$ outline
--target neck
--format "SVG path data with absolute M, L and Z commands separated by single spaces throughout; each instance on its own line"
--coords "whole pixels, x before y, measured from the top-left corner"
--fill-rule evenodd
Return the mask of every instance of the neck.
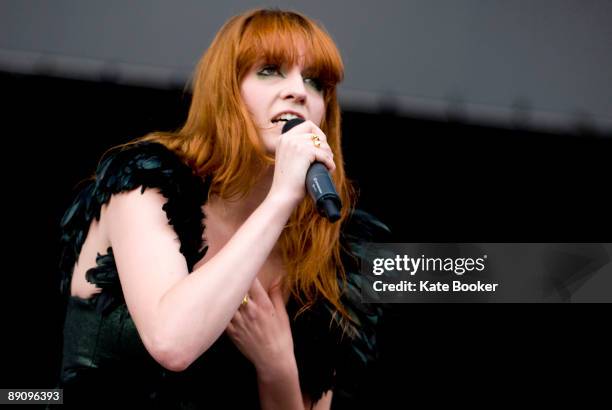
M 268 194 L 272 183 L 274 171 L 274 167 L 270 166 L 262 173 L 260 178 L 251 189 L 244 197 L 235 199 L 223 199 L 215 196 L 210 199 L 207 205 L 209 209 L 208 212 L 213 212 L 218 218 L 236 229 L 258 208 Z

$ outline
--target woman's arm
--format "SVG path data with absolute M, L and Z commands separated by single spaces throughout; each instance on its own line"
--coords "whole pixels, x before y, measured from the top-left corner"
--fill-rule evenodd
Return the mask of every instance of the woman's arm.
M 273 374 L 265 374 L 258 371 L 258 385 L 260 400 L 260 405 L 263 410 L 283 409 L 330 410 L 333 394 L 331 390 L 327 391 L 314 405 L 307 395 L 302 394 L 299 384 L 299 379 L 297 367 L 294 360 L 288 361 Z
M 257 371 L 257 377 L 260 401 L 261 408 L 264 410 L 282 409 L 293 410 L 303 410 L 305 407 L 299 383 L 298 369 L 292 354 L 293 360 L 287 360 L 278 364 L 274 372 L 267 372 Z
M 106 221 L 110 241 L 112 245 L 126 303 L 145 346 L 154 358 L 165 367 L 174 371 L 182 371 L 206 350 L 223 332 L 277 240 L 294 206 L 293 202 L 287 200 L 282 196 L 269 195 L 220 251 L 206 263 L 188 275 L 185 259 L 179 251 L 180 244 L 162 209 L 165 199 L 155 190 L 146 190 L 142 195 L 138 189 L 127 193 L 113 196 L 102 216 Z

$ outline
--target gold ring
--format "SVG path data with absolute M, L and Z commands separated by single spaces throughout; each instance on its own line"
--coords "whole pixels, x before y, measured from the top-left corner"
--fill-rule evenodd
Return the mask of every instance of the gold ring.
M 314 146 L 318 148 L 321 144 L 319 136 L 315 134 L 314 133 L 311 137 L 311 139 L 313 142 Z
M 245 295 L 241 303 L 241 306 L 245 306 L 247 305 L 249 300 L 248 295 L 249 294 Z

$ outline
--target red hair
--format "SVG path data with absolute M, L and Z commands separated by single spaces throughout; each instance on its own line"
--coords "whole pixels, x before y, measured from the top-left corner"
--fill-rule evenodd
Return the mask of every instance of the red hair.
M 273 164 L 274 159 L 266 155 L 254 123 L 241 98 L 240 85 L 247 72 L 261 58 L 270 63 L 287 63 L 293 65 L 298 61 L 297 45 L 303 45 L 306 52 L 304 64 L 310 77 L 316 77 L 321 81 L 326 111 L 320 127 L 327 136 L 337 167 L 332 176 L 343 204 L 340 222 L 333 224 L 319 216 L 311 198 L 305 198 L 293 212 L 279 240 L 284 262 L 288 273 L 285 283 L 302 305 L 300 312 L 310 307 L 320 296 L 330 302 L 340 314 L 340 318 L 349 318 L 340 301 L 341 291 L 337 278 L 344 282 L 346 278 L 340 257 L 340 227 L 354 204 L 354 192 L 345 174 L 341 146 L 340 108 L 337 101 L 336 84 L 343 79 L 343 64 L 338 50 L 333 41 L 323 28 L 299 13 L 286 11 L 264 9 L 250 11 L 232 18 L 221 28 L 198 64 L 192 81 L 193 97 L 186 122 L 178 131 L 171 133 L 152 133 L 140 139 L 158 141 L 178 154 L 200 175 L 211 179 L 210 195 L 217 195 L 225 199 L 243 197 L 253 187 L 262 170 Z

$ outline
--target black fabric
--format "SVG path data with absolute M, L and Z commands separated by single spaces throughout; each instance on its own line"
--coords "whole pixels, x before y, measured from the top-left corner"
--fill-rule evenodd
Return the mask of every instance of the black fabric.
M 226 335 L 222 335 L 208 350 L 185 371 L 177 373 L 164 369 L 146 351 L 127 309 L 122 293 L 112 248 L 97 257 L 96 266 L 87 271 L 86 279 L 103 290 L 86 301 L 69 295 L 69 286 L 73 269 L 92 221 L 100 218 L 101 207 L 115 194 L 136 189 L 157 189 L 167 200 L 163 208 L 181 243 L 180 251 L 185 257 L 190 273 L 197 261 L 203 257 L 207 249 L 202 240 L 204 228 L 202 206 L 206 200 L 209 187 L 208 182 L 199 177 L 173 153 L 159 143 L 141 142 L 110 153 L 103 158 L 97 170 L 95 179 L 88 181 L 62 219 L 63 251 L 60 268 L 63 274 L 62 289 L 68 300 L 64 331 L 64 346 L 60 381 L 66 404 L 86 405 L 125 402 L 148 408 L 211 408 L 212 403 L 219 403 L 226 407 L 259 408 L 255 370 Z M 356 211 L 343 229 L 344 258 L 347 277 L 343 301 L 356 323 L 361 325 L 355 337 L 342 336 L 340 328 L 332 322 L 333 306 L 324 302 L 316 303 L 313 308 L 293 319 L 299 307 L 292 297 L 287 307 L 292 329 L 302 391 L 316 401 L 329 389 L 343 389 L 343 394 L 350 395 L 350 390 L 356 388 L 358 376 L 375 357 L 375 325 L 381 312 L 378 308 L 360 303 L 359 257 L 363 255 L 360 243 L 379 239 L 388 229 L 366 213 Z

